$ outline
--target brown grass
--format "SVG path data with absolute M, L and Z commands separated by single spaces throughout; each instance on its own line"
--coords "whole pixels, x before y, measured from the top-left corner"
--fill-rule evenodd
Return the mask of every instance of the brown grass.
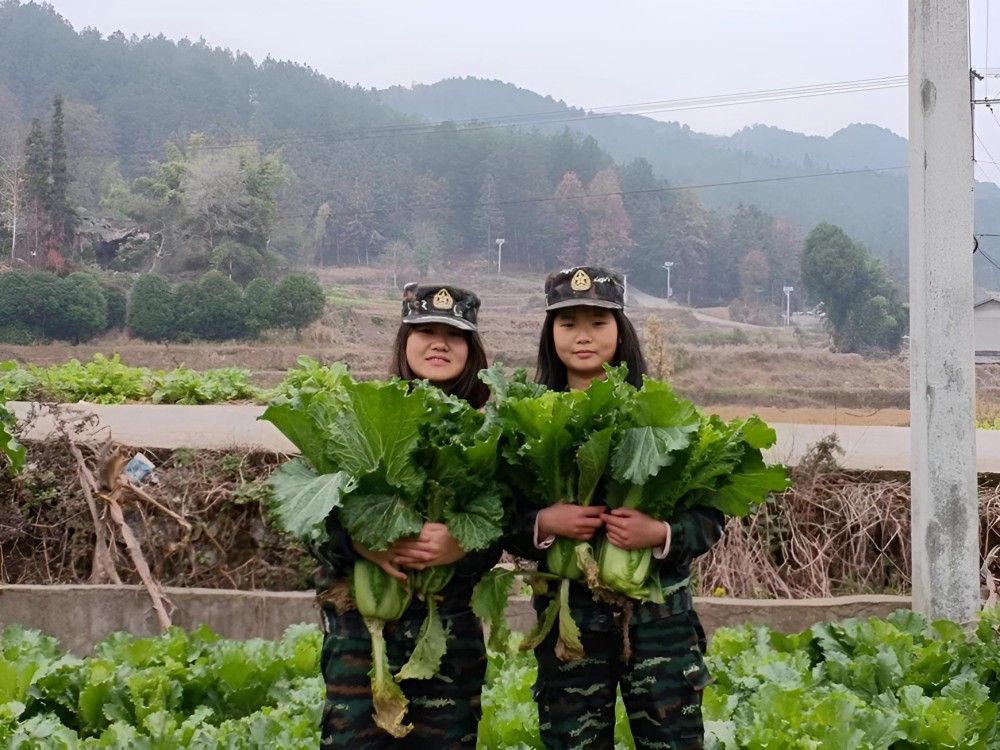
M 704 407 L 735 405 L 742 407 L 863 409 L 907 409 L 909 396 L 908 365 L 905 357 L 878 359 L 830 352 L 822 338 L 796 336 L 790 329 L 747 332 L 717 327 L 698 321 L 684 308 L 655 309 L 634 308 L 629 313 L 641 332 L 651 317 L 661 327 L 670 359 L 661 369 L 672 370 L 672 379 L 678 391 Z M 323 319 L 296 338 L 292 332 L 270 332 L 263 341 L 160 345 L 141 342 L 120 333 L 79 346 L 56 344 L 33 346 L 0 345 L 0 358 L 46 365 L 118 352 L 127 364 L 163 369 L 184 365 L 196 369 L 238 365 L 254 372 L 254 383 L 267 387 L 278 381 L 301 353 L 325 362 L 343 360 L 361 377 L 384 376 L 399 312 L 398 294 L 384 269 L 363 267 L 317 270 L 327 288 L 330 302 Z M 540 275 L 530 274 L 498 275 L 474 268 L 460 268 L 436 276 L 439 281 L 465 284 L 477 290 L 482 299 L 481 332 L 491 359 L 533 370 L 543 313 Z M 983 365 L 976 368 L 980 411 L 1000 410 L 1000 365 Z M 409 277 L 401 273 L 400 284 Z

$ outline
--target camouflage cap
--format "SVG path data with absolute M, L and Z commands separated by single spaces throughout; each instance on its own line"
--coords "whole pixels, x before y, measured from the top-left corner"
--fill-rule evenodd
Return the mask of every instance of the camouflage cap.
M 419 285 L 415 281 L 404 286 L 402 306 L 402 322 L 407 324 L 430 323 L 444 323 L 464 330 L 477 331 L 477 317 L 480 301 L 477 295 L 470 291 L 449 285 Z
M 624 285 L 620 275 L 601 267 L 580 266 L 549 273 L 545 283 L 546 311 L 580 305 L 593 306 L 620 310 L 624 308 Z

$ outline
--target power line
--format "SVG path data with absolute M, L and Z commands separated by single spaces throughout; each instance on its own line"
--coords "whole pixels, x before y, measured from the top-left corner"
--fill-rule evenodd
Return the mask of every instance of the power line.
M 976 131 L 974 129 L 973 133 L 976 140 L 990 158 L 990 162 L 976 162 L 979 163 L 990 163 L 994 165 L 994 168 L 1000 177 L 1000 167 L 996 167 L 996 159 L 989 150 L 985 143 Z
M 821 177 L 844 176 L 862 174 L 877 174 L 890 171 L 907 170 L 908 166 L 893 166 L 889 167 L 833 171 L 765 178 L 756 178 L 722 182 L 694 184 L 609 192 L 579 196 L 545 196 L 503 201 L 460 203 L 462 204 L 444 204 L 416 207 L 411 206 L 358 210 L 348 210 L 330 213 L 327 218 L 351 217 L 409 211 L 425 212 L 446 210 L 473 209 L 483 207 L 505 207 L 571 200 L 583 201 L 608 197 L 656 194 L 687 190 L 693 190 L 752 184 L 773 183 L 809 179 Z M 314 212 L 278 215 L 278 219 L 292 219 L 311 218 L 316 214 Z
M 271 147 L 316 141 L 335 143 L 440 134 L 451 130 L 442 130 L 445 125 L 462 132 L 556 124 L 639 115 L 703 109 L 852 93 L 858 93 L 905 87 L 908 76 L 885 76 L 875 78 L 688 98 L 670 99 L 597 107 L 585 110 L 572 108 L 546 112 L 488 116 L 458 121 L 448 120 L 425 123 L 411 123 L 363 128 L 344 128 L 302 133 L 291 136 L 237 138 L 225 144 L 203 145 L 198 148 L 204 151 L 226 150 L 268 143 Z M 137 155 L 161 153 L 162 147 L 132 150 Z
M 1000 265 L 989 256 L 982 248 L 977 246 L 974 252 L 979 254 L 986 260 L 995 268 L 1000 271 Z M 998 236 L 996 235 L 979 235 L 982 236 Z

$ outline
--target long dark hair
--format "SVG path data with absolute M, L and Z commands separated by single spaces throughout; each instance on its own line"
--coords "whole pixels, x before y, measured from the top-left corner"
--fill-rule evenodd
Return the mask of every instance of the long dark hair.
M 554 390 L 566 390 L 568 386 L 567 367 L 558 357 L 555 347 L 553 332 L 555 320 L 560 311 L 559 309 L 546 312 L 539 344 L 535 381 Z M 622 310 L 612 309 L 610 311 L 616 323 L 618 332 L 618 344 L 611 364 L 616 366 L 624 362 L 628 367 L 627 381 L 637 388 L 641 387 L 643 377 L 646 373 L 646 365 L 641 349 L 639 338 L 634 326 Z
M 457 379 L 445 391 L 450 394 L 466 400 L 472 407 L 478 409 L 485 405 L 490 395 L 489 389 L 478 377 L 478 373 L 488 366 L 485 350 L 478 331 L 462 331 L 468 345 L 468 355 L 465 366 Z M 416 378 L 406 359 L 406 342 L 413 328 L 412 324 L 400 323 L 395 340 L 388 374 L 412 381 Z

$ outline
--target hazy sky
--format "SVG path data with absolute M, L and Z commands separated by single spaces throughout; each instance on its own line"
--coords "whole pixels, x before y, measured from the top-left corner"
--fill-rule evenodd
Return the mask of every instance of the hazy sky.
M 385 1 L 363 0 L 49 0 L 78 29 L 92 25 L 106 34 L 116 30 L 138 35 L 162 33 L 171 38 L 204 38 L 211 44 L 303 63 L 335 79 L 379 88 L 395 84 L 428 83 L 454 76 L 497 78 L 586 108 L 903 75 L 907 72 L 907 0 L 593 0 L 508 0 L 498 4 L 465 0 Z M 906 135 L 906 88 L 653 115 L 689 123 L 695 130 L 724 134 L 757 122 L 824 136 L 852 122 L 871 122 Z M 972 0 L 970 9 L 973 65 L 986 66 L 987 0 Z M 990 21 L 990 65 L 1000 69 L 1000 1 Z M 1000 143 L 1000 124 L 988 116 L 980 125 L 988 144 Z M 991 83 L 1000 95 L 1000 78 Z

